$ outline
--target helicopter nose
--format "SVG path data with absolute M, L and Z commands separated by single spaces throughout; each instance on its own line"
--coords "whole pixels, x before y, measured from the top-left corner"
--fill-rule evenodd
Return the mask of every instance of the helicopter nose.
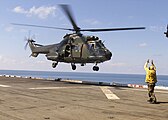
M 113 54 L 109 51 L 107 51 L 106 53 L 106 57 L 109 61 L 111 59 L 112 55 Z

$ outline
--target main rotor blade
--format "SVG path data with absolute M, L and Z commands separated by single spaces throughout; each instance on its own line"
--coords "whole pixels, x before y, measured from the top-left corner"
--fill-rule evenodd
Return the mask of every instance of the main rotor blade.
M 45 28 L 54 29 L 59 29 L 63 30 L 76 31 L 73 29 L 61 28 L 57 27 L 43 26 L 39 25 L 35 25 L 25 24 L 11 23 L 11 24 L 20 26 L 24 26 L 35 27 Z
M 145 29 L 145 27 L 133 27 L 131 28 L 114 28 L 100 29 L 80 29 L 80 31 L 84 31 L 95 32 L 110 31 L 115 31 L 128 30 L 132 30 Z
M 75 31 L 78 32 L 80 31 L 80 29 L 77 25 L 72 14 L 72 11 L 69 6 L 64 4 L 60 4 L 60 6 L 70 21 Z

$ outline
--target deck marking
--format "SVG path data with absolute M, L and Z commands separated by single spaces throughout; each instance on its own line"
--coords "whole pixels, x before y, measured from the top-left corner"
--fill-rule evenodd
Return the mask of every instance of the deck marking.
M 0 84 L 0 87 L 10 87 L 12 86 L 4 85 Z
M 119 97 L 115 95 L 112 91 L 107 88 L 109 87 L 100 87 L 103 92 L 107 98 L 108 99 L 114 99 L 112 100 L 117 99 L 121 99 Z

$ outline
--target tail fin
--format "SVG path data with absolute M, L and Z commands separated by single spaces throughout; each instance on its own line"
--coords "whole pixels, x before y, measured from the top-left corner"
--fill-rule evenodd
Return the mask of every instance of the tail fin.
M 39 53 L 36 53 L 35 50 L 36 49 L 35 42 L 34 40 L 28 40 L 27 45 L 28 43 L 32 53 L 31 56 L 36 57 L 37 57 Z

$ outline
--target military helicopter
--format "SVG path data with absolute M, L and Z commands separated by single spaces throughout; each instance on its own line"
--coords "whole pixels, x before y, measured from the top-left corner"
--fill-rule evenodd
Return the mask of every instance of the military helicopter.
M 96 32 L 109 31 L 128 30 L 145 29 L 145 27 L 141 27 L 123 28 L 117 28 L 97 29 L 82 29 L 78 27 L 75 21 L 70 8 L 69 5 L 58 5 L 61 7 L 65 14 L 67 16 L 73 27 L 73 29 L 62 28 L 45 26 L 33 25 L 27 24 L 23 24 L 11 23 L 14 25 L 29 26 L 34 27 L 38 27 L 54 29 L 58 29 L 71 31 L 74 33 L 66 34 L 63 38 L 63 40 L 59 43 L 55 44 L 47 45 L 36 44 L 34 40 L 29 38 L 28 40 L 27 38 L 27 42 L 26 47 L 28 44 L 32 52 L 31 56 L 36 57 L 40 54 L 45 54 L 46 58 L 49 60 L 53 61 L 52 66 L 54 69 L 58 64 L 60 62 L 71 63 L 72 70 L 76 70 L 76 65 L 74 64 L 79 64 L 82 66 L 86 65 L 86 63 L 94 63 L 93 69 L 94 71 L 98 71 L 99 70 L 98 63 L 101 63 L 110 60 L 112 56 L 112 54 L 105 46 L 102 41 L 96 36 L 86 36 L 81 33 L 83 31 Z
M 167 26 L 167 31 L 165 32 L 164 33 L 168 39 L 168 24 Z

